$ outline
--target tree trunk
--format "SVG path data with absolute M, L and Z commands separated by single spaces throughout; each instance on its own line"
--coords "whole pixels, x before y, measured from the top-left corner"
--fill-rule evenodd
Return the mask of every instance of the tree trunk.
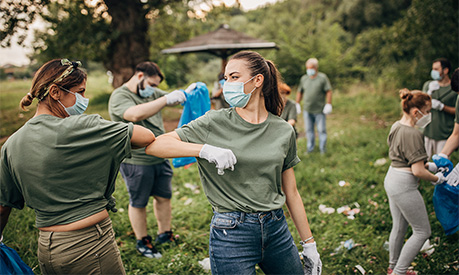
M 136 65 L 141 62 L 149 60 L 149 48 L 150 44 L 148 38 L 148 23 L 145 16 L 148 11 L 139 0 L 130 0 L 126 1 L 112 0 L 104 0 L 111 18 L 110 28 L 112 29 L 112 40 L 107 50 L 107 54 L 104 63 L 105 67 L 113 73 L 113 87 L 117 88 L 127 81 L 134 73 Z

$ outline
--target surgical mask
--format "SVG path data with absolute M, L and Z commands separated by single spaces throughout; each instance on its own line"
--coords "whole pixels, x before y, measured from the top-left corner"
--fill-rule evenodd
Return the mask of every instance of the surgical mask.
M 308 76 L 314 76 L 316 74 L 316 70 L 314 69 L 307 69 L 307 71 L 306 71 Z
M 253 92 L 256 88 L 256 86 L 250 93 L 246 94 L 244 92 L 244 85 L 248 82 L 252 80 L 255 76 L 253 76 L 253 77 L 245 82 L 232 82 L 226 81 L 223 86 L 223 92 L 225 100 L 231 105 L 231 106 L 236 107 L 244 108 L 247 104 L 249 101 Z
M 429 113 L 425 115 L 421 112 L 419 111 L 423 116 L 418 120 L 416 122 L 416 126 L 420 127 L 421 128 L 425 128 L 431 121 L 431 113 Z
M 150 97 L 155 93 L 155 89 L 151 86 L 150 85 L 146 85 L 145 89 L 140 89 L 139 87 L 139 95 L 144 98 L 146 98 Z
M 86 109 L 87 109 L 89 101 L 89 99 L 82 96 L 81 94 L 72 92 L 64 88 L 60 87 L 63 90 L 76 96 L 76 100 L 74 105 L 69 107 L 65 107 L 58 99 L 58 101 L 65 110 L 69 115 L 78 115 L 83 114 Z
M 431 73 L 431 78 L 435 80 L 441 80 L 442 78 L 439 71 L 435 70 L 432 70 Z

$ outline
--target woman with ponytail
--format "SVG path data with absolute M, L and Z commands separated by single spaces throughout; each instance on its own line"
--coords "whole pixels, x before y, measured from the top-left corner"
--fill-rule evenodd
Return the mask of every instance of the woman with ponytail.
M 408 269 L 424 243 L 430 237 L 431 231 L 427 211 L 421 194 L 418 189 L 419 179 L 430 181 L 434 185 L 442 183 L 445 179 L 441 172 L 434 175 L 427 170 L 425 165 L 428 158 L 424 145 L 424 136 L 416 127 L 425 127 L 430 121 L 431 99 L 429 95 L 420 91 L 411 91 L 404 89 L 399 92 L 403 114 L 401 119 L 393 124 L 388 137 L 389 153 L 391 164 L 384 180 L 384 185 L 389 201 L 390 211 L 392 216 L 393 224 L 389 240 L 389 265 L 387 274 L 407 274 L 411 275 L 417 273 Z M 412 228 L 413 233 L 404 245 L 404 238 L 409 224 Z
M 25 204 L 34 209 L 36 216 L 36 227 L 40 230 L 38 242 L 38 260 L 42 274 L 125 274 L 109 216 L 108 210 L 116 211 L 113 193 L 120 164 L 124 158 L 130 156 L 131 148 L 142 148 L 153 142 L 155 137 L 151 131 L 137 125 L 106 121 L 98 115 L 81 115 L 86 109 L 89 100 L 85 96 L 87 74 L 80 68 L 81 62 L 71 62 L 66 59 L 55 59 L 44 64 L 35 74 L 30 91 L 22 99 L 20 105 L 23 109 L 37 99 L 38 103 L 35 115 L 10 137 L 1 148 L 0 171 L 0 234 L 6 226 L 12 208 L 22 209 Z
M 204 190 L 214 212 L 210 228 L 209 251 L 212 274 L 254 274 L 257 263 L 266 274 L 304 274 L 304 270 L 294 241 L 287 224 L 282 208 L 285 202 L 302 241 L 305 267 L 310 274 L 320 274 L 321 270 L 320 258 L 310 229 L 302 200 L 298 192 L 293 167 L 300 161 L 297 155 L 295 133 L 291 125 L 281 118 L 283 102 L 278 90 L 279 74 L 274 64 L 255 52 L 245 51 L 236 54 L 230 59 L 226 67 L 223 91 L 225 99 L 233 107 L 212 111 L 173 132 L 159 136 L 154 143 L 147 147 L 146 153 L 164 158 L 179 157 L 197 157 L 200 175 Z

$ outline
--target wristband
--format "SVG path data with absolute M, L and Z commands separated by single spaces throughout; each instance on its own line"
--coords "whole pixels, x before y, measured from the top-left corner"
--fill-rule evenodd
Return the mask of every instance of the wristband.
M 309 241 L 315 238 L 312 236 L 308 238 L 303 241 L 300 241 L 301 246 L 302 245 L 305 244 Z

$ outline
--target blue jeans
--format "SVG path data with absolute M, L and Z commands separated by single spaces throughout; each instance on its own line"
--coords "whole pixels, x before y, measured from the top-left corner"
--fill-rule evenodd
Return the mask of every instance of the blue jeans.
M 256 274 L 254 265 L 258 264 L 265 274 L 303 274 L 303 268 L 296 245 L 290 232 L 282 209 L 272 211 L 255 213 L 233 212 L 221 213 L 215 212 L 210 226 L 210 232 L 209 251 L 212 274 Z
M 315 114 L 304 111 L 303 116 L 304 114 L 304 120 L 306 132 L 307 142 L 307 151 L 308 153 L 312 152 L 315 146 L 315 140 L 314 125 L 317 124 L 317 129 L 319 136 L 319 148 L 321 153 L 325 153 L 326 151 L 327 132 L 326 131 L 326 115 L 323 113 L 319 113 Z

